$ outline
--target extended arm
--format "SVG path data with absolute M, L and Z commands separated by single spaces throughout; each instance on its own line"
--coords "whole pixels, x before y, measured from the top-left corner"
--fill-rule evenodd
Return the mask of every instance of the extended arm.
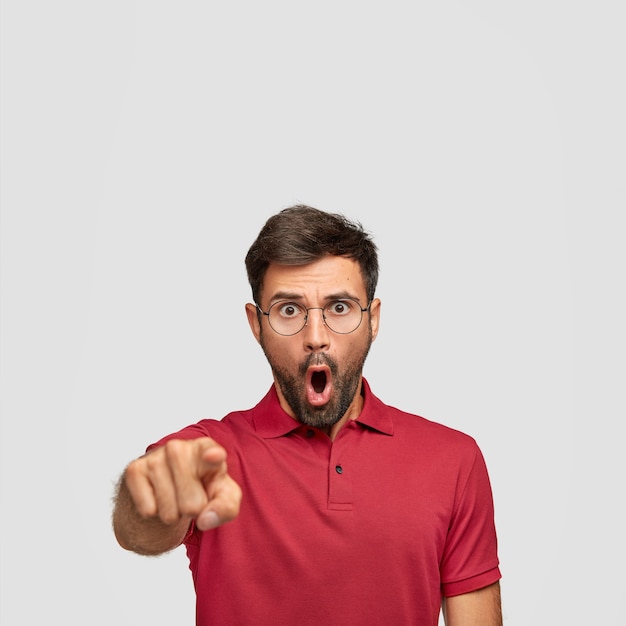
M 502 626 L 500 588 L 499 581 L 489 586 L 479 590 L 465 594 L 444 598 L 442 608 L 446 626 Z
M 190 524 L 194 519 L 199 530 L 208 530 L 233 519 L 238 515 L 241 496 L 241 489 L 227 473 L 225 450 L 208 437 L 189 441 L 173 440 L 130 463 L 119 482 L 113 515 L 113 525 L 116 538 L 123 548 L 147 555 L 161 554 L 178 546 L 184 538 Z

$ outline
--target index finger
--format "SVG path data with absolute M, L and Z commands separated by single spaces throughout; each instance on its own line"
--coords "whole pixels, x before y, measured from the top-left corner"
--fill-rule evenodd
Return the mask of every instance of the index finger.
M 199 455 L 198 462 L 198 476 L 202 477 L 206 474 L 214 473 L 221 465 L 225 463 L 227 456 L 226 450 L 216 442 L 208 437 L 197 441 Z

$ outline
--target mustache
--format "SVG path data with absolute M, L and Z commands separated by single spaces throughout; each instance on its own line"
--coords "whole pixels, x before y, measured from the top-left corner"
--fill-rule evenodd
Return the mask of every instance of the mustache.
M 337 364 L 332 358 L 325 353 L 313 353 L 308 356 L 300 366 L 299 369 L 300 374 L 305 375 L 310 366 L 326 365 L 334 376 L 337 372 Z

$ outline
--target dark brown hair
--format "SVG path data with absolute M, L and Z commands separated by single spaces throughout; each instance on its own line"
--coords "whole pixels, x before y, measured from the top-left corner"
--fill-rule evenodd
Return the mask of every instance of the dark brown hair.
M 254 301 L 259 303 L 265 273 L 270 263 L 286 265 L 306 265 L 329 255 L 342 256 L 356 260 L 359 264 L 365 285 L 368 301 L 373 300 L 378 278 L 379 269 L 376 246 L 369 235 L 358 222 L 352 222 L 342 215 L 323 211 L 306 205 L 295 205 L 279 212 L 268 219 L 246 255 L 245 263 Z

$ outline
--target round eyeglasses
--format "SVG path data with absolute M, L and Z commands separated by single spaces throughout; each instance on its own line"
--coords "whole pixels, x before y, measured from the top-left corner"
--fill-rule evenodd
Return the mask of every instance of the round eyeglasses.
M 371 302 L 363 309 L 358 302 L 350 298 L 329 301 L 324 307 L 306 307 L 296 302 L 285 300 L 280 300 L 272 304 L 268 311 L 263 311 L 260 306 L 256 304 L 258 311 L 268 317 L 270 327 L 278 334 L 285 336 L 290 336 L 298 333 L 307 325 L 309 310 L 320 310 L 325 324 L 332 331 L 338 334 L 349 334 L 355 331 L 361 324 L 363 313 L 370 309 Z

